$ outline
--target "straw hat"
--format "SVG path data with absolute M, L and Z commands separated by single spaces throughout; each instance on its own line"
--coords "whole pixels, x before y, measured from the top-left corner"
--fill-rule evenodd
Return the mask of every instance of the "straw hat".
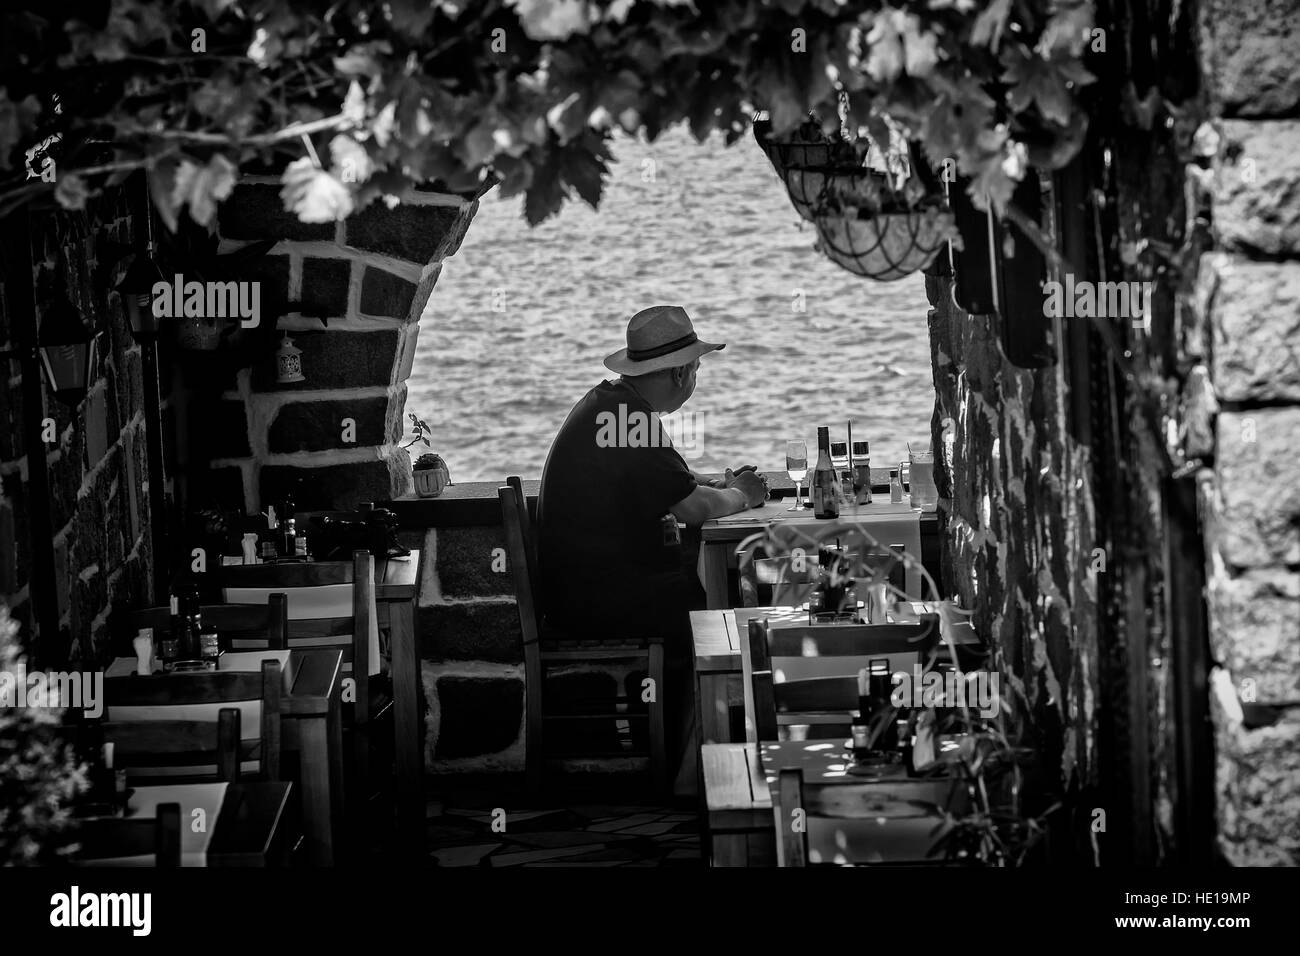
M 681 306 L 658 305 L 641 310 L 630 319 L 626 332 L 627 347 L 606 357 L 604 363 L 607 368 L 619 374 L 634 376 L 688 364 L 708 352 L 724 348 L 725 344 L 712 344 L 700 340 L 694 330 L 690 317 Z

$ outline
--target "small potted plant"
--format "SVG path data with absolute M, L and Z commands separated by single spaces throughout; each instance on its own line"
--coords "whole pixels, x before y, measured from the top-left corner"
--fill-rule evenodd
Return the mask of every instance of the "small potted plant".
M 438 497 L 450 483 L 448 469 L 443 459 L 438 454 L 424 453 L 413 464 L 413 475 L 416 491 L 422 497 Z
M 439 455 L 424 452 L 413 462 L 413 477 L 416 490 L 421 497 L 438 497 L 445 487 L 451 484 L 446 463 Z M 408 418 L 411 424 L 411 440 L 402 447 L 409 448 L 418 443 L 422 444 L 427 448 L 432 448 L 429 439 L 431 430 L 427 423 L 413 413 L 408 413 Z

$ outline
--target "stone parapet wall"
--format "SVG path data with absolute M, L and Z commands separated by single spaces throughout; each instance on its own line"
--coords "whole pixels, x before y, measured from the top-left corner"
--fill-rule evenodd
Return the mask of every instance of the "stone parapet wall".
M 1285 0 L 1214 0 L 1203 7 L 1200 26 L 1205 84 L 1219 144 L 1206 188 L 1216 248 L 1200 258 L 1194 314 L 1203 335 L 1219 411 L 1215 429 L 1214 468 L 1202 485 L 1211 651 L 1218 667 L 1213 715 L 1216 732 L 1219 847 L 1230 862 L 1241 865 L 1300 865 L 1300 707 L 1300 558 L 1300 252 L 1300 65 L 1295 46 L 1300 33 L 1300 7 Z
M 404 546 L 423 549 L 416 624 L 425 702 L 425 764 L 430 774 L 522 772 L 525 766 L 526 689 L 522 640 L 513 581 L 505 551 L 504 529 L 497 519 L 495 487 L 487 482 L 453 486 L 451 500 L 438 500 L 440 519 L 421 512 L 422 501 L 414 499 L 384 503 L 400 515 Z M 560 712 L 580 699 L 608 700 L 620 692 L 639 691 L 642 673 L 615 661 L 553 667 L 546 680 L 547 712 Z M 554 763 L 560 770 L 603 773 L 644 770 L 645 758 L 569 756 Z M 583 739 L 556 740 L 554 734 L 563 732 L 563 723 L 553 730 L 548 752 L 570 743 L 573 752 L 609 744 L 614 727 L 600 727 Z M 535 495 L 536 481 L 528 481 L 525 487 Z

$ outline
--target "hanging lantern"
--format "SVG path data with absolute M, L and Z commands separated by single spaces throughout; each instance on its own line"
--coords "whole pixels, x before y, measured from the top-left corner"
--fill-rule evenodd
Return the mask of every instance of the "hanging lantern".
M 38 333 L 39 347 L 48 382 L 58 400 L 75 408 L 87 394 L 95 353 L 92 334 L 86 326 L 81 312 L 65 297 L 61 297 L 43 316 Z
M 892 142 L 885 149 L 864 136 L 854 140 L 825 134 L 815 118 L 811 118 L 783 141 L 773 140 L 770 122 L 760 114 L 754 121 L 754 135 L 783 181 L 798 215 L 816 225 L 818 236 L 817 249 L 842 268 L 857 275 L 882 281 L 896 280 L 928 266 L 957 234 L 954 220 L 939 189 L 917 151 L 909 146 L 899 130 L 891 130 Z
M 276 353 L 277 371 L 277 383 L 284 384 L 306 381 L 302 373 L 301 350 L 295 347 L 291 338 L 286 335 Z
M 160 322 L 153 310 L 154 286 L 160 282 L 165 282 L 161 270 L 151 255 L 145 254 L 136 257 L 116 287 L 126 309 L 133 336 L 142 343 L 157 341 Z

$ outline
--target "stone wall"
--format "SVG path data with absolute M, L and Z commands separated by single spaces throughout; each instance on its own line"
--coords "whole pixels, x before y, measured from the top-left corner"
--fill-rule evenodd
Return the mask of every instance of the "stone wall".
M 974 610 L 972 624 L 994 644 L 1000 670 L 1012 685 L 1002 693 L 1015 708 L 1014 723 L 1040 757 L 1031 775 L 1026 810 L 1033 814 L 1068 793 L 1088 807 L 1096 803 L 1083 798 L 1098 779 L 1097 745 L 1093 718 L 1098 692 L 1096 573 L 1093 569 L 1090 467 L 1086 451 L 1072 443 L 1065 427 L 1065 396 L 1059 365 L 1031 371 L 1011 365 L 1002 351 L 995 317 L 967 314 L 953 302 L 950 276 L 926 275 L 936 402 L 933 427 L 940 497 L 952 498 L 940 547 L 945 589 L 961 607 Z
M 53 420 L 55 439 L 46 443 L 55 561 L 54 579 L 62 647 L 69 647 L 73 666 L 95 660 L 108 647 L 107 615 L 114 604 L 144 605 L 151 596 L 150 512 L 144 482 L 147 475 L 140 346 L 134 341 L 117 295 L 109 294 L 117 262 L 139 242 L 124 192 L 111 190 L 80 215 L 57 212 L 33 212 L 30 218 L 38 313 L 48 308 L 52 295 L 65 293 L 97 329 L 98 357 L 87 396 L 74 410 L 56 400 L 45 381 L 42 417 Z M 5 371 L 0 408 L 0 601 L 10 606 L 30 638 L 33 621 L 32 597 L 46 585 L 32 567 L 28 444 L 42 437 L 25 433 L 21 364 L 13 357 L 0 360 Z M 15 318 L 5 311 L 18 294 L 8 289 L 0 304 L 0 351 L 13 347 Z
M 458 524 L 403 532 L 405 546 L 422 549 L 422 578 L 418 597 L 417 632 L 426 705 L 426 769 L 435 773 L 476 773 L 523 772 L 525 755 L 525 675 L 518 611 L 500 522 L 488 524 Z M 548 713 L 559 713 L 585 699 L 608 700 L 621 692 L 635 699 L 643 675 L 625 664 L 599 662 L 551 668 L 546 683 Z M 587 734 L 581 739 L 562 739 L 568 721 L 550 724 L 546 751 L 597 752 L 617 747 L 613 725 L 578 728 Z M 611 756 L 565 757 L 555 763 L 565 772 L 618 772 L 645 769 L 645 758 Z M 455 486 L 455 492 L 478 517 L 496 510 L 496 488 L 489 483 Z M 418 522 L 419 502 L 391 503 L 405 524 Z M 454 510 L 456 502 L 442 500 L 444 515 Z M 526 492 L 536 493 L 537 481 L 527 481 Z
M 1211 178 L 1191 180 L 1207 188 L 1216 248 L 1201 257 L 1195 305 L 1219 407 L 1213 477 L 1203 484 L 1211 650 L 1219 666 L 1215 707 L 1219 844 L 1231 863 L 1255 865 L 1300 865 L 1300 692 L 1300 388 L 1300 65 L 1294 50 L 1300 31 L 1300 7 L 1285 0 L 1210 0 L 1202 11 L 1203 70 L 1218 137 Z
M 196 499 L 255 514 L 293 489 L 299 509 L 352 508 L 360 501 L 380 500 L 405 493 L 410 488 L 410 459 L 397 443 L 406 428 L 403 421 L 406 386 L 415 355 L 419 324 L 445 258 L 455 253 L 478 204 L 475 198 L 430 191 L 410 191 L 393 209 L 378 201 L 342 223 L 303 224 L 282 210 L 277 180 L 246 177 L 218 210 L 222 253 L 261 239 L 278 240 L 268 253 L 246 269 L 242 278 L 261 281 L 262 328 L 249 334 L 252 356 L 216 387 L 199 388 L 189 413 L 190 427 L 201 430 L 209 471 L 196 474 Z M 277 383 L 275 353 L 285 332 L 301 352 L 303 382 Z

